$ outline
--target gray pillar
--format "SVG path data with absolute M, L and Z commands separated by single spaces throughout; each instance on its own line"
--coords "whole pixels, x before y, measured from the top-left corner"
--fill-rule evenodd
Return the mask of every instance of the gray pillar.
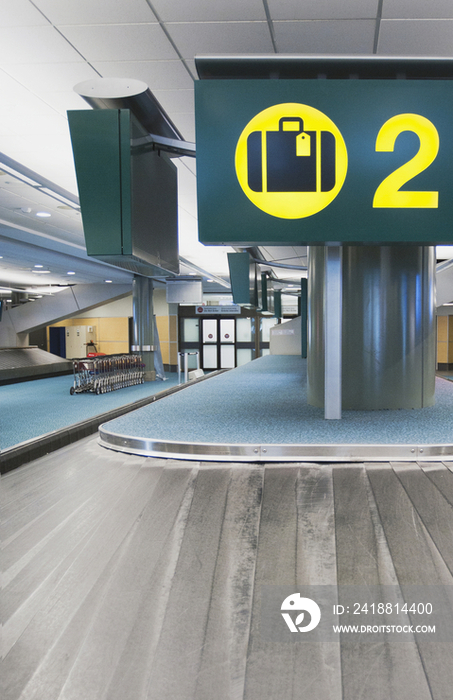
M 324 344 L 325 348 L 324 367 L 324 414 L 326 419 L 340 419 L 342 407 L 342 250 L 340 245 L 334 245 L 326 247 L 325 264 L 324 311 Z
M 435 269 L 434 248 L 419 246 L 343 246 L 343 271 L 342 373 L 342 409 L 379 409 L 420 408 L 434 404 L 435 370 L 435 324 L 434 279 Z M 324 357 L 325 353 L 324 320 L 325 251 L 324 247 L 311 247 L 309 261 L 309 338 L 308 361 L 308 402 L 319 407 L 324 407 Z
M 307 335 L 308 301 L 308 282 L 306 278 L 302 278 L 301 281 L 300 309 L 301 323 L 301 355 L 303 358 L 307 358 L 307 348 L 308 344 Z
M 135 276 L 133 282 L 133 338 L 132 351 L 137 354 L 141 355 L 145 366 L 145 381 L 153 381 L 157 377 L 154 368 L 154 331 L 153 308 L 153 283 L 150 278 Z

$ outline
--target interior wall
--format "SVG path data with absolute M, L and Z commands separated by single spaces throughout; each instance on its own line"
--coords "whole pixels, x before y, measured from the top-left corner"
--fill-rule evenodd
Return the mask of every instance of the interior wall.
M 437 363 L 438 369 L 448 370 L 453 369 L 453 316 L 439 315 L 437 318 Z
M 166 300 L 166 292 L 165 288 L 155 288 L 153 296 L 153 303 L 160 343 L 163 363 L 166 368 L 176 371 L 178 358 L 178 304 L 168 304 Z
M 98 352 L 108 354 L 125 353 L 129 352 L 129 318 L 133 316 L 132 303 L 132 295 L 104 305 L 83 314 L 83 317 L 72 317 L 51 325 L 60 327 L 75 326 L 94 326 L 96 339 L 95 344 Z M 163 363 L 166 369 L 176 369 L 177 363 L 178 341 L 178 304 L 166 304 L 166 291 L 164 287 L 155 289 L 153 295 L 153 306 L 160 340 Z M 46 331 L 47 335 L 47 349 L 49 349 L 49 326 Z

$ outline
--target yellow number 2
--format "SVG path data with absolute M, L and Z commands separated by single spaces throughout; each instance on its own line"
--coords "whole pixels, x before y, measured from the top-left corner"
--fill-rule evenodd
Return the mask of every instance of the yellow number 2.
M 376 139 L 376 152 L 393 151 L 397 136 L 404 131 L 411 131 L 417 134 L 420 140 L 420 148 L 413 158 L 393 172 L 381 182 L 375 193 L 373 201 L 373 208 L 438 208 L 438 191 L 399 191 L 403 185 L 429 167 L 436 157 L 439 149 L 439 136 L 435 126 L 423 116 L 415 114 L 401 114 L 393 117 L 383 124 Z

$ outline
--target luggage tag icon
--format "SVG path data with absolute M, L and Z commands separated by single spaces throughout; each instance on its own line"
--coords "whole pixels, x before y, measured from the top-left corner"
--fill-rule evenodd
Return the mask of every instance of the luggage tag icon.
M 311 154 L 311 135 L 305 132 L 301 132 L 303 133 L 298 134 L 296 138 L 296 155 L 299 157 L 309 157 Z
M 248 185 L 251 190 L 257 192 L 327 192 L 335 187 L 336 146 L 334 133 L 326 131 L 305 131 L 302 117 L 281 117 L 278 130 L 258 131 L 250 133 L 247 140 L 247 163 Z M 265 148 L 267 162 L 263 163 L 263 147 Z M 319 176 L 317 170 L 318 166 L 320 170 Z

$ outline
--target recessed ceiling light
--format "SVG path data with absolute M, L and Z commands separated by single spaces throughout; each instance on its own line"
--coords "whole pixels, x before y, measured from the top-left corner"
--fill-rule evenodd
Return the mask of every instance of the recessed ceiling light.
M 112 283 L 112 280 L 108 279 L 107 280 L 106 278 L 105 283 Z
M 43 268 L 43 265 L 39 264 L 35 264 L 34 267 L 37 268 Z
M 73 271 L 68 271 L 67 274 L 70 275 L 74 275 L 77 274 Z
M 44 270 L 36 269 L 31 271 L 34 273 L 37 274 L 50 274 L 50 270 Z
M 49 212 L 41 211 L 40 212 L 36 212 L 36 216 L 42 218 L 52 217 L 51 216 L 51 214 Z

